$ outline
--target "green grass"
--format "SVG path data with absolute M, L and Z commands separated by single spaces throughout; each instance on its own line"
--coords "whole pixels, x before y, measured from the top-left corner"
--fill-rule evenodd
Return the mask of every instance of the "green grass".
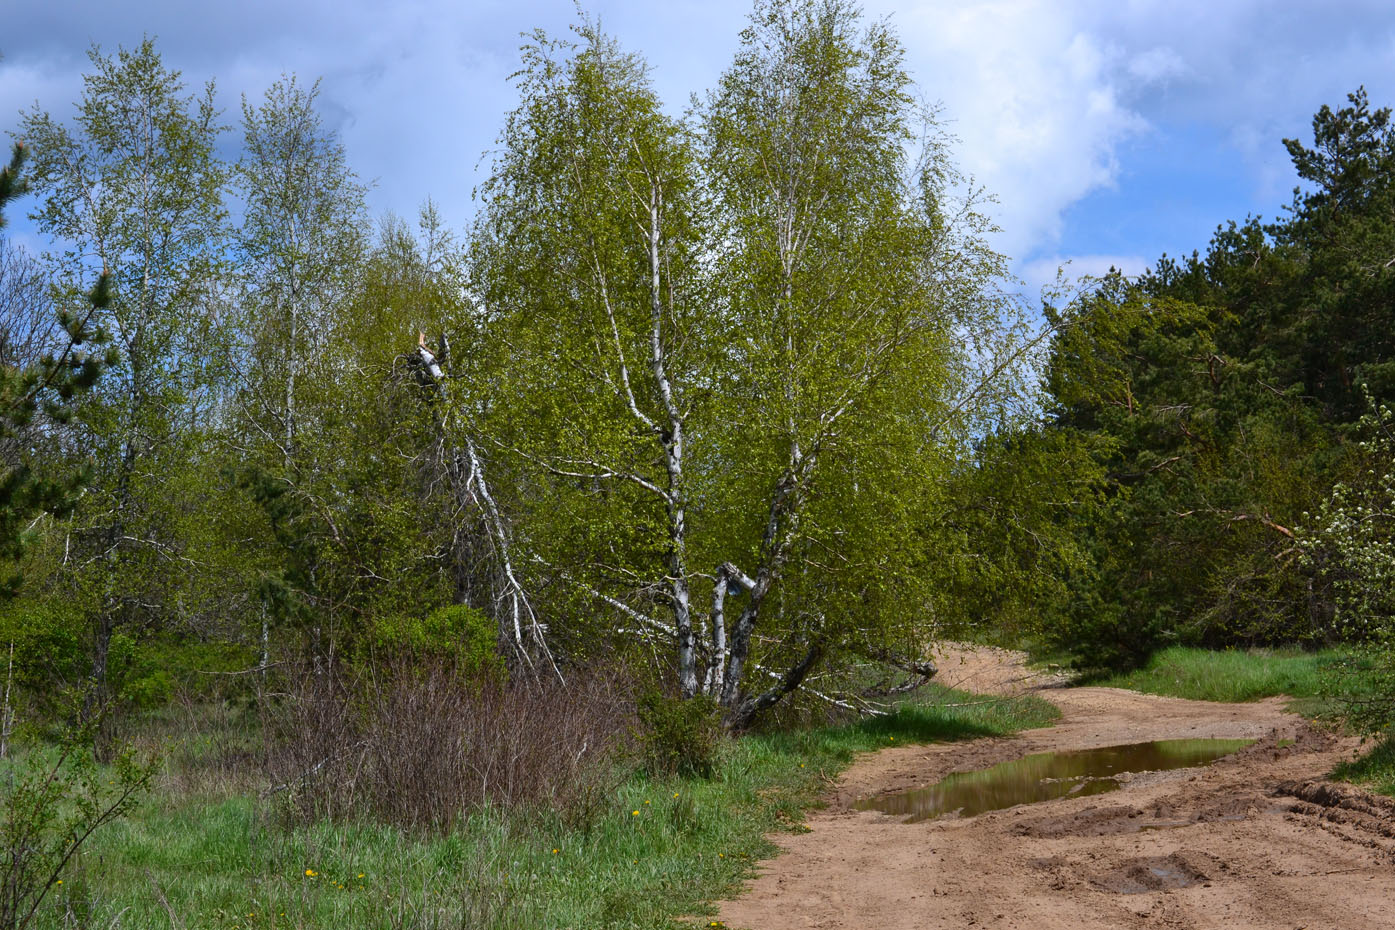
M 1178 646 L 1157 652 L 1144 668 L 1089 683 L 1129 689 L 1151 694 L 1220 702 L 1246 702 L 1274 696 L 1285 696 L 1295 699 L 1294 709 L 1311 716 L 1325 709 L 1324 682 L 1327 668 L 1348 654 L 1339 650 L 1308 652 L 1296 649 L 1262 649 L 1218 651 Z
M 1056 708 L 1036 697 L 994 701 L 935 688 L 891 716 L 840 726 L 750 735 L 727 746 L 715 778 L 654 780 L 634 771 L 605 800 L 601 813 L 583 825 L 569 825 L 549 811 L 517 812 L 479 811 L 444 836 L 413 834 L 371 823 L 320 823 L 293 829 L 283 827 L 269 801 L 231 792 L 175 793 L 153 798 L 133 817 L 96 837 L 44 915 L 47 926 L 231 930 L 250 928 L 660 928 L 697 915 L 710 922 L 713 901 L 735 891 L 759 859 L 774 852 L 767 833 L 798 828 L 835 776 L 860 753 L 890 745 L 999 735 L 1052 722 Z
M 1333 772 L 1334 778 L 1359 784 L 1379 793 L 1395 796 L 1395 735 L 1388 734 L 1375 743 L 1373 747 L 1359 758 L 1349 762 L 1339 764 Z

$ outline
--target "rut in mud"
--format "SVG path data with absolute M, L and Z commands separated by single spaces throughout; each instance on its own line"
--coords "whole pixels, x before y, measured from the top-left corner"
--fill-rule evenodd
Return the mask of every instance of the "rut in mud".
M 1057 725 L 1011 738 L 882 750 L 854 765 L 841 779 L 827 809 L 811 816 L 808 833 L 776 838 L 784 852 L 766 864 L 743 896 L 722 906 L 720 918 L 727 926 L 771 930 L 798 928 L 1033 928 L 1339 928 L 1357 930 L 1395 927 L 1395 802 L 1322 779 L 1338 761 L 1351 756 L 1357 744 L 1315 731 L 1275 699 L 1240 706 L 1164 698 L 1107 688 L 1043 689 L 1064 714 Z M 1085 750 L 1130 743 L 1186 739 L 1254 740 L 1247 747 L 1206 767 L 1120 774 L 1120 787 L 1104 795 L 1067 797 L 964 817 L 906 823 L 907 817 L 856 809 L 858 803 L 932 785 L 951 773 L 974 771 L 1037 753 Z M 1024 670 L 1018 656 L 998 650 L 966 649 L 941 655 L 942 680 L 979 692 L 1010 693 L 1043 685 Z

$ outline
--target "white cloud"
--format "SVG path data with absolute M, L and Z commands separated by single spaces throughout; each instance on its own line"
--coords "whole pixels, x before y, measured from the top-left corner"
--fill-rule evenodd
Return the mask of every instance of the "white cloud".
M 1172 47 L 1158 46 L 1146 50 L 1129 59 L 1126 67 L 1129 74 L 1144 84 L 1165 83 L 1171 78 L 1179 77 L 1188 73 L 1188 67 L 1180 55 Z
M 1058 4 L 1028 0 L 964 6 L 947 2 L 923 2 L 895 18 L 911 51 L 910 61 L 927 96 L 940 98 L 960 140 L 960 163 L 1000 199 L 999 217 L 1005 232 L 999 244 L 1010 255 L 1023 256 L 1059 239 L 1062 211 L 1091 191 L 1112 185 L 1118 176 L 1117 147 L 1121 142 L 1148 130 L 1147 119 L 1124 103 L 1119 88 L 1119 50 L 1103 38 L 1084 31 Z
M 1059 250 L 1064 211 L 1096 191 L 1114 189 L 1129 178 L 1120 157 L 1128 145 L 1171 148 L 1177 160 L 1244 162 L 1252 189 L 1244 192 L 1259 211 L 1272 215 L 1294 182 L 1280 138 L 1305 134 L 1309 116 L 1324 102 L 1339 104 L 1345 93 L 1364 81 L 1376 102 L 1395 102 L 1395 23 L 1386 0 L 1334 0 L 1326 5 L 1275 4 L 1270 0 L 1130 0 L 999 0 L 968 4 L 952 0 L 870 0 L 874 14 L 891 14 L 908 48 L 908 60 L 928 97 L 941 99 L 961 141 L 960 162 L 1000 198 L 1001 249 L 1022 261 Z M 1227 150 L 1190 151 L 1187 145 L 1202 137 L 1226 139 Z M 1179 198 L 1205 195 L 1178 190 Z
M 55 66 L 52 62 L 31 60 L 17 61 L 12 56 L 0 61 L 0 129 L 17 129 L 19 111 L 29 112 L 37 103 L 42 107 L 50 106 L 52 100 L 72 100 L 81 92 L 81 74 L 75 67 Z
M 1386 0 L 1331 0 L 1326 4 L 1277 4 L 1268 0 L 1013 0 L 864 0 L 869 17 L 891 16 L 926 99 L 943 101 L 961 165 L 999 199 L 1000 248 L 1025 263 L 1061 252 L 1127 249 L 1128 245 L 1062 242 L 1066 211 L 1101 189 L 1128 194 L 1130 146 L 1160 147 L 1178 160 L 1245 162 L 1256 205 L 1271 215 L 1293 184 L 1279 138 L 1304 134 L 1311 113 L 1365 81 L 1376 103 L 1395 101 L 1395 23 Z M 515 66 L 519 34 L 539 26 L 563 35 L 574 14 L 568 2 L 413 0 L 387 6 L 367 0 L 261 0 L 198 6 L 179 0 L 66 0 L 63 4 L 21 4 L 0 46 L 0 129 L 13 128 L 15 112 L 35 101 L 61 114 L 77 96 L 88 43 L 98 38 L 108 50 L 156 34 L 169 66 L 182 69 L 192 86 L 216 75 L 230 122 L 235 120 L 238 93 L 255 97 L 284 70 L 325 78 L 321 96 L 327 121 L 342 132 L 352 163 L 362 176 L 381 180 L 372 203 L 408 215 L 429 194 L 457 226 L 468 220 L 481 152 L 489 148 L 514 97 L 506 78 Z M 690 92 L 709 88 L 734 51 L 750 0 L 675 0 L 659 5 L 633 0 L 589 0 L 605 27 L 652 62 L 657 87 L 676 113 Z M 1204 135 L 1226 139 L 1227 150 L 1186 148 Z

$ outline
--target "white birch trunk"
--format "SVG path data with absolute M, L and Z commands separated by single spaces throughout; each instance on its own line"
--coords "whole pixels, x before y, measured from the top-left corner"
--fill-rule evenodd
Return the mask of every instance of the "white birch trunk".
M 467 429 L 447 427 L 459 417 L 452 408 L 445 383 L 446 376 L 435 354 L 426 345 L 424 334 L 420 334 L 414 360 L 436 388 L 442 404 L 438 426 L 447 442 L 460 440 L 469 469 L 458 491 L 473 500 L 481 511 L 499 560 L 503 591 L 499 598 L 503 602 L 500 622 L 507 625 L 507 640 L 522 663 L 530 669 L 534 668 L 534 652 L 540 656 L 559 680 L 564 680 L 547 644 L 545 631 L 518 576 L 509 533 L 487 482 L 483 461 Z

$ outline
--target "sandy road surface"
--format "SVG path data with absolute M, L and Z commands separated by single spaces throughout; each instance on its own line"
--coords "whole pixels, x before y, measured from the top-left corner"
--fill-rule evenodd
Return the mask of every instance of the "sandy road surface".
M 777 837 L 783 853 L 767 863 L 743 896 L 722 905 L 720 919 L 730 927 L 778 930 L 793 928 L 863 928 L 877 930 L 952 928 L 1186 928 L 1395 929 L 1395 803 L 1320 779 L 1356 746 L 1312 731 L 1277 699 L 1241 705 L 1186 701 L 1105 688 L 1045 689 L 1040 693 L 1062 708 L 1060 723 L 1012 738 L 886 749 L 855 764 L 840 781 L 828 809 L 811 816 L 808 833 Z M 975 769 L 1035 752 L 1087 748 L 1158 739 L 1256 737 L 1257 744 L 1209 767 L 1132 776 L 1118 792 L 1010 808 L 970 818 L 906 824 L 898 817 L 849 809 L 857 799 L 929 784 L 953 771 Z M 1012 652 L 954 649 L 941 656 L 942 680 L 981 692 L 1007 693 L 1050 684 L 1031 679 Z

